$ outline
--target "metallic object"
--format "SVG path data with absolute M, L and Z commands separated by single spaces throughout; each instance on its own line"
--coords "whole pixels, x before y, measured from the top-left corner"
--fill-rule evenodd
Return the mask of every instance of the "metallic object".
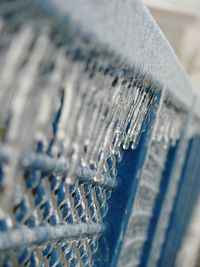
M 162 254 L 163 244 L 171 240 L 165 239 L 177 197 L 186 157 L 190 146 L 189 140 L 199 138 L 199 100 L 195 94 L 187 77 L 160 32 L 156 30 L 156 45 L 147 25 L 158 30 L 141 3 L 128 1 L 122 6 L 110 1 L 107 8 L 87 0 L 85 5 L 80 1 L 31 1 L 1 1 L 0 46 L 0 60 L 1 64 L 0 83 L 1 88 L 0 97 L 0 161 L 1 165 L 0 190 L 0 261 L 2 266 L 137 266 L 157 266 Z M 134 44 L 133 56 L 126 58 L 131 52 L 131 39 L 129 30 L 134 21 L 129 14 L 130 24 L 116 12 L 114 18 L 102 19 L 107 11 L 110 15 L 114 9 L 124 12 L 133 5 L 138 12 L 139 19 L 145 14 L 146 25 L 138 25 L 133 28 L 138 39 Z M 145 44 L 143 57 L 140 48 L 146 31 L 149 37 L 149 47 Z M 126 27 L 121 26 L 118 33 L 110 31 L 116 27 L 117 19 Z M 123 47 L 120 34 L 128 37 Z M 195 202 L 195 197 L 187 200 L 190 206 Z M 183 225 L 181 229 L 180 240 L 187 226 Z M 156 46 L 159 52 L 157 57 L 154 53 Z M 99 9 L 96 18 L 92 15 Z M 161 198 L 158 206 L 156 199 Z M 161 70 L 167 66 L 168 70 Z

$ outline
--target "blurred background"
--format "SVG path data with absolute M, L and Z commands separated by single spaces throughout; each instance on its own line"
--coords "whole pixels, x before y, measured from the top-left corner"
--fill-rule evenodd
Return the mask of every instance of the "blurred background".
M 200 0 L 144 0 L 145 3 L 152 15 L 172 46 L 191 79 L 198 92 L 200 93 Z M 187 233 L 176 261 L 176 267 L 191 267 L 193 266 L 200 267 L 200 198 L 195 208 L 193 214 L 193 218 L 188 228 Z
M 171 44 L 190 77 L 193 83 L 199 92 L 200 94 L 200 0 L 144 0 L 151 13 L 165 35 Z

